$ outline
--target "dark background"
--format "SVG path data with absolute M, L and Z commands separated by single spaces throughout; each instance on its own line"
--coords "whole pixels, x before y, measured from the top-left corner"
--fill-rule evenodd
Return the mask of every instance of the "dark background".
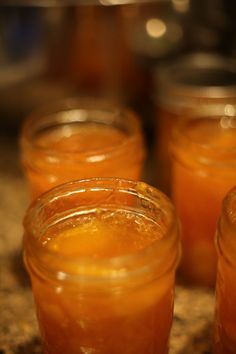
M 236 2 L 232 0 L 173 0 L 136 5 L 106 6 L 50 7 L 32 7 L 0 6 L 0 136 L 12 135 L 17 136 L 22 119 L 33 109 L 45 103 L 65 97 L 79 95 L 94 95 L 114 99 L 135 109 L 142 119 L 149 147 L 156 140 L 153 131 L 155 111 L 155 101 L 158 90 L 156 89 L 154 72 L 160 70 L 163 63 L 173 62 L 184 54 L 197 51 L 212 52 L 235 58 L 236 54 Z M 154 25 L 154 38 L 150 20 L 159 20 Z M 158 34 L 158 22 L 160 26 Z

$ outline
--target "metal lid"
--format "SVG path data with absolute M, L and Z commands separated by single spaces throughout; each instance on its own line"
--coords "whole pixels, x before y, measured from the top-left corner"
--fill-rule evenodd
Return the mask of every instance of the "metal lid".
M 175 62 L 165 67 L 160 71 L 156 71 L 155 76 L 157 87 L 157 92 L 160 99 L 176 99 L 181 100 L 181 98 L 206 98 L 210 99 L 231 98 L 236 98 L 236 60 L 213 54 L 201 53 L 196 53 L 180 58 Z

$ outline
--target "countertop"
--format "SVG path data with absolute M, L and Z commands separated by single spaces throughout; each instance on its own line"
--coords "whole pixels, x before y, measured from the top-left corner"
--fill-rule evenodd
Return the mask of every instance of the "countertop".
M 8 139 L 1 137 L 0 144 L 0 254 L 0 354 L 32 354 L 41 353 L 40 341 L 35 316 L 31 292 L 29 281 L 23 267 L 21 246 L 23 230 L 22 227 L 22 219 L 28 203 L 26 188 L 22 175 L 19 162 L 19 154 L 16 142 Z M 208 290 L 197 288 L 189 288 L 178 284 L 176 288 L 174 318 L 170 341 L 170 349 L 169 354 L 205 354 L 210 353 L 213 317 L 214 309 L 214 293 Z

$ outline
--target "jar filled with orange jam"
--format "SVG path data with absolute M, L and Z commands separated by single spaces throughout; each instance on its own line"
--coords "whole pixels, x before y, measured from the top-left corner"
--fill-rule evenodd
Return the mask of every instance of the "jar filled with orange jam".
M 144 157 L 144 146 L 140 124 L 138 119 L 134 113 L 126 109 L 104 101 L 89 99 L 68 99 L 32 114 L 24 123 L 21 136 L 22 161 L 29 186 L 32 198 L 57 185 L 73 180 L 92 177 L 117 177 L 138 180 L 140 178 Z
M 173 205 L 165 195 L 144 183 L 113 178 L 96 178 L 67 183 L 51 190 L 39 197 L 29 208 L 24 221 L 25 230 L 24 241 L 24 260 L 31 279 L 44 353 L 51 354 L 80 354 L 84 353 L 107 354 L 163 354 L 168 352 L 168 339 L 172 321 L 175 271 L 179 256 L 179 242 L 178 223 Z
M 173 160 L 172 163 L 172 194 L 175 205 L 182 224 L 182 242 L 183 250 L 181 266 L 183 273 L 189 281 L 203 285 L 210 286 L 214 286 L 216 274 L 216 254 L 213 240 L 216 228 L 217 219 L 220 213 L 221 202 L 224 196 L 230 188 L 235 185 L 236 177 L 236 116 L 219 116 L 217 117 L 206 117 L 189 119 L 178 124 L 174 130 L 171 148 Z
M 225 109 L 226 113 L 235 102 L 236 94 L 236 74 L 235 63 L 228 59 L 219 55 L 202 53 L 201 52 L 184 56 L 162 68 L 158 67 L 155 73 L 156 89 L 156 141 L 155 152 L 157 164 L 157 186 L 166 193 L 170 194 L 171 176 L 171 165 L 170 142 L 173 127 L 180 121 L 189 117 L 212 115 L 216 115 Z
M 218 254 L 218 258 L 216 294 L 216 308 L 215 325 L 214 348 L 214 354 L 232 354 L 236 353 L 236 309 L 235 305 L 236 293 L 236 186 L 227 195 L 223 201 L 221 216 L 219 220 L 216 238 L 216 243 Z

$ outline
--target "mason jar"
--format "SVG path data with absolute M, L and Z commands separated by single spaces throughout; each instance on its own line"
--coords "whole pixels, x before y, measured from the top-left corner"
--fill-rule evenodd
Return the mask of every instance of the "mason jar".
M 29 207 L 24 222 L 25 231 L 24 238 L 24 260 L 31 279 L 44 353 L 51 354 L 78 354 L 82 353 L 125 354 L 132 352 L 136 354 L 168 354 L 168 340 L 172 322 L 174 294 L 175 274 L 180 249 L 178 223 L 173 205 L 165 195 L 144 183 L 113 178 L 95 178 L 71 182 L 57 187 L 42 195 Z

